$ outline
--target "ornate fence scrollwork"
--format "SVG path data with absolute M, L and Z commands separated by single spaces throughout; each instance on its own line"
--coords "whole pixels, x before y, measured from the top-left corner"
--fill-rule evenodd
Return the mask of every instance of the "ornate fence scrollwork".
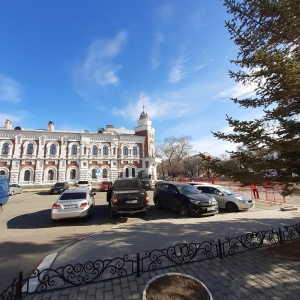
M 283 233 L 284 239 L 288 241 L 294 239 L 298 234 L 298 238 L 300 238 L 300 223 L 299 223 L 295 225 L 285 226 L 284 225 L 284 229 L 285 229 Z
M 246 252 L 244 251 L 254 250 L 263 246 L 275 244 L 278 242 L 276 238 L 277 238 L 277 234 L 275 233 L 273 229 L 271 230 L 254 232 L 245 234 L 242 235 L 234 238 L 225 237 L 225 242 L 222 243 L 223 247 L 224 255 L 233 255 L 240 252 Z

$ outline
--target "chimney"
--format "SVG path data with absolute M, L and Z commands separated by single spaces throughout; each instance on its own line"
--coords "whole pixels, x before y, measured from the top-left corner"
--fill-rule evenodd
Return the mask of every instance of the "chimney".
M 114 125 L 107 125 L 106 127 L 106 131 L 109 132 L 113 132 L 114 130 Z
M 4 128 L 7 129 L 11 129 L 12 127 L 12 122 L 11 121 L 7 119 L 5 122 Z
M 48 131 L 54 131 L 54 123 L 51 121 L 49 121 L 48 124 Z

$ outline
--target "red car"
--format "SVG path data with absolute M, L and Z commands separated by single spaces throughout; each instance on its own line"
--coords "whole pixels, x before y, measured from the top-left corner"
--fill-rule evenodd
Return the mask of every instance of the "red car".
M 100 183 L 100 191 L 108 191 L 109 186 L 112 186 L 112 182 L 110 181 L 104 181 Z

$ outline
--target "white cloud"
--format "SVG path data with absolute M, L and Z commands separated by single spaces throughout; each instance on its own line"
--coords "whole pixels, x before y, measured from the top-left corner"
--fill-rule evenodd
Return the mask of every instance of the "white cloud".
M 19 103 L 21 100 L 22 91 L 23 89 L 21 84 L 20 84 L 15 80 L 7 76 L 1 75 L 0 76 L 0 101 L 5 102 L 15 103 Z
M 95 39 L 89 46 L 85 59 L 74 68 L 74 75 L 77 86 L 76 89 L 80 95 L 87 99 L 89 98 L 93 98 L 93 89 L 110 85 L 118 85 L 120 80 L 118 74 L 122 67 L 123 66 L 114 62 L 114 61 L 120 54 L 127 40 L 128 35 L 126 31 L 120 31 L 113 39 Z
M 169 83 L 177 83 L 187 76 L 187 74 L 185 70 L 185 64 L 188 60 L 187 58 L 186 60 L 182 54 L 181 56 L 171 63 L 171 69 L 169 73 L 169 77 L 168 79 Z

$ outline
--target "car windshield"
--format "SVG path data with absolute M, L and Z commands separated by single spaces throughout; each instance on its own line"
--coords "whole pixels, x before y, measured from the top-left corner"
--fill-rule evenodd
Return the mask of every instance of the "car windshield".
M 140 182 L 137 180 L 125 180 L 123 181 L 116 181 L 114 184 L 114 190 L 127 190 L 136 189 L 140 189 Z
M 184 185 L 182 186 L 177 186 L 177 187 L 181 194 L 185 195 L 196 194 L 202 193 L 200 191 L 193 186 L 191 185 Z
M 55 185 L 56 187 L 63 186 L 64 186 L 64 183 L 56 183 Z
M 78 181 L 78 184 L 89 184 L 89 182 L 87 181 Z
M 219 187 L 219 190 L 223 193 L 227 195 L 232 195 L 237 194 L 235 192 L 227 188 L 223 187 Z
M 79 192 L 75 193 L 63 193 L 60 198 L 59 200 L 77 200 L 86 199 L 86 193 L 84 192 Z

